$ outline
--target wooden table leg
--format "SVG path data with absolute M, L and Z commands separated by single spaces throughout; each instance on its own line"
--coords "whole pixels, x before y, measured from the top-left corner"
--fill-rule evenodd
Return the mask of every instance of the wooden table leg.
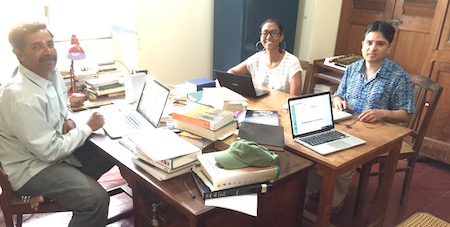
M 317 212 L 317 219 L 316 226 L 328 226 L 330 221 L 331 211 L 332 199 L 333 199 L 335 184 L 336 184 L 337 176 L 333 171 L 328 170 L 325 174 L 322 174 L 322 183 L 320 195 L 319 204 Z
M 380 195 L 384 195 L 379 197 L 374 217 L 373 218 L 371 226 L 382 226 L 383 224 L 385 215 L 390 197 L 390 193 L 392 188 L 394 177 L 395 172 L 399 156 L 402 143 L 402 140 L 400 140 L 395 142 L 389 152 L 388 159 L 386 164 L 386 168 L 384 173 L 381 188 Z

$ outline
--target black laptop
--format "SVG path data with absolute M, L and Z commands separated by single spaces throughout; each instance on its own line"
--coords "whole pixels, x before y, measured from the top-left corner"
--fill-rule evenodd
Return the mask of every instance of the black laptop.
M 226 87 L 244 96 L 255 98 L 263 96 L 268 94 L 271 91 L 260 89 L 255 88 L 252 81 L 252 77 L 249 75 L 241 75 L 233 74 L 218 70 L 214 70 L 215 75 L 219 82 L 221 87 Z

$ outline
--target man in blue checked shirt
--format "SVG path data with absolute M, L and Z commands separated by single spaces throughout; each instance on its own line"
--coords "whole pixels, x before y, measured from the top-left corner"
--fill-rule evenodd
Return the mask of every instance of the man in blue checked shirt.
M 340 84 L 334 95 L 333 102 L 333 107 L 341 110 L 350 109 L 359 114 L 358 121 L 373 123 L 381 121 L 396 123 L 407 122 L 414 111 L 414 100 L 412 86 L 409 76 L 403 69 L 391 60 L 386 57 L 391 49 L 391 44 L 395 34 L 395 29 L 391 24 L 381 21 L 376 21 L 367 26 L 365 32 L 365 38 L 362 42 L 362 47 L 361 51 L 364 59 L 353 63 L 347 68 Z M 342 209 L 344 200 L 348 192 L 354 171 L 352 170 L 338 177 L 337 180 L 332 203 L 332 213 L 337 213 Z M 317 198 L 319 194 L 321 179 L 319 175 L 310 172 L 308 180 L 308 191 L 313 193 L 308 196 L 312 199 Z

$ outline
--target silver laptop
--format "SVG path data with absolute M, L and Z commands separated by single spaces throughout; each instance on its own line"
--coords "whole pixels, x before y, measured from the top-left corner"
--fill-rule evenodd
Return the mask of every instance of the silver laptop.
M 334 128 L 333 114 L 332 112 L 331 97 L 329 92 L 325 92 L 321 93 L 311 94 L 290 98 L 288 100 L 289 111 L 293 140 L 315 151 L 320 154 L 324 155 L 349 148 L 366 143 L 365 141 L 349 134 L 339 131 Z
M 105 119 L 105 123 L 103 128 L 110 138 L 118 138 L 135 133 L 142 132 L 143 130 L 154 129 L 158 127 L 162 116 L 170 93 L 170 89 L 155 79 L 148 79 L 141 93 L 139 101 L 134 109 L 132 105 L 116 104 L 101 107 L 100 111 L 103 115 Z
M 219 82 L 220 86 L 229 88 L 230 89 L 244 96 L 255 98 L 263 96 L 268 94 L 271 91 L 260 89 L 255 88 L 252 81 L 252 77 L 249 75 L 241 75 L 233 74 L 218 70 L 214 70 L 215 75 Z

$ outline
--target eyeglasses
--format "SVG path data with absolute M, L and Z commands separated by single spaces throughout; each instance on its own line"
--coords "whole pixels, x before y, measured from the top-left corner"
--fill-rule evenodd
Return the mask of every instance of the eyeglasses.
M 270 34 L 273 37 L 277 37 L 282 33 L 278 30 L 273 30 L 271 31 L 266 31 L 260 32 L 260 35 L 265 38 L 266 37 Z

